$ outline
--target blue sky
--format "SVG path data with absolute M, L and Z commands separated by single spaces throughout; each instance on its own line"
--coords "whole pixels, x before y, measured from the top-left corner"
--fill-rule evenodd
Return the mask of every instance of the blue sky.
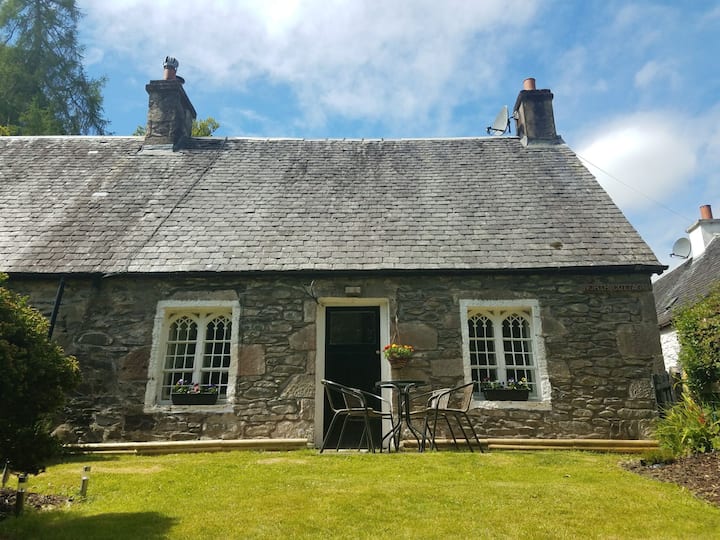
M 222 126 L 215 135 L 322 138 L 376 138 L 483 136 L 503 104 L 512 107 L 525 77 L 535 77 L 538 87 L 553 90 L 556 126 L 566 143 L 580 155 L 662 262 L 675 267 L 681 260 L 668 257 L 673 244 L 699 216 L 699 205 L 710 204 L 720 218 L 720 77 L 717 64 L 720 47 L 720 5 L 716 1 L 514 0 L 281 0 L 228 1 L 166 0 L 77 0 L 84 15 L 78 31 L 90 76 L 106 76 L 105 113 L 114 134 L 126 136 L 145 123 L 147 105 L 146 82 L 161 77 L 164 56 L 175 56 L 189 96 L 201 119 L 212 115 Z

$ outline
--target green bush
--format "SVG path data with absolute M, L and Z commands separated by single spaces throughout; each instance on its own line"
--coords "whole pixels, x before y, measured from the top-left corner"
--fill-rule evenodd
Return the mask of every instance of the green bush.
M 51 416 L 64 404 L 66 394 L 79 383 L 79 369 L 75 358 L 64 354 L 63 350 L 48 338 L 48 322 L 39 312 L 28 305 L 27 299 L 1 286 L 0 288 L 0 458 L 9 460 L 14 471 L 36 473 L 57 450 L 58 445 L 49 433 Z M 0 273 L 0 286 L 8 278 Z
M 702 401 L 712 401 L 718 399 L 717 386 L 720 381 L 720 282 L 713 287 L 708 296 L 694 305 L 682 309 L 674 315 L 674 323 L 677 330 L 681 348 L 679 360 L 685 374 L 688 388 L 695 397 Z
M 718 411 L 714 410 L 708 405 L 701 404 L 685 394 L 681 401 L 667 410 L 665 417 L 659 420 L 657 425 L 656 434 L 661 447 L 668 450 L 677 456 L 709 452 L 720 449 L 720 420 L 718 416 Z

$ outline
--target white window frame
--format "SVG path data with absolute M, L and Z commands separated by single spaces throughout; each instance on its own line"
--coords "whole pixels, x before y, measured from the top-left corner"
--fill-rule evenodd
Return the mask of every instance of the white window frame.
M 238 367 L 240 304 L 236 301 L 160 301 L 157 306 L 153 329 L 153 338 L 150 361 L 148 368 L 148 381 L 146 387 L 144 412 L 152 412 L 178 410 L 199 410 L 213 412 L 231 412 L 234 401 Z M 229 313 L 231 322 L 230 363 L 228 370 L 227 392 L 224 399 L 218 399 L 217 405 L 173 405 L 168 401 L 161 400 L 161 396 L 164 368 L 171 314 L 186 313 L 191 314 L 197 312 L 208 314 L 213 313 L 218 315 Z
M 470 358 L 470 338 L 468 326 L 469 317 L 478 311 L 489 310 L 500 310 L 510 312 L 514 310 L 530 312 L 531 347 L 533 352 L 533 359 L 536 372 L 536 382 L 535 391 L 530 400 L 509 402 L 484 400 L 481 396 L 474 395 L 472 406 L 476 408 L 505 408 L 539 410 L 551 410 L 551 390 L 547 367 L 547 362 L 542 331 L 539 301 L 530 299 L 526 300 L 495 300 L 461 299 L 459 303 L 463 349 L 463 356 L 464 378 L 466 382 L 473 382 Z M 498 367 L 498 375 L 504 373 L 504 362 L 502 346 L 496 352 Z M 502 327 L 498 326 L 495 329 L 495 339 L 502 340 Z

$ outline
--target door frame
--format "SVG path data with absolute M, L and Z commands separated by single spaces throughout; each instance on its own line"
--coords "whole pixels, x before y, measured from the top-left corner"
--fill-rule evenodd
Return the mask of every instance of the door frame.
M 326 307 L 379 307 L 380 316 L 379 321 L 380 329 L 380 352 L 389 343 L 390 333 L 389 299 L 383 298 L 323 297 L 318 300 L 316 316 L 316 327 L 315 398 L 314 445 L 319 448 L 322 444 L 324 420 L 324 387 L 321 382 L 325 374 L 325 348 L 326 326 Z M 391 376 L 389 363 L 382 360 L 382 351 L 379 356 L 381 372 L 381 379 L 387 379 Z M 390 427 L 383 425 L 383 432 Z

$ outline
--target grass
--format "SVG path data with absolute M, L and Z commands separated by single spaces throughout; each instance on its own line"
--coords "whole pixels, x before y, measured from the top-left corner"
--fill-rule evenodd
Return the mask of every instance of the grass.
M 443 452 L 384 454 L 318 454 L 312 450 L 281 453 L 240 452 L 154 456 L 84 456 L 50 467 L 46 473 L 30 479 L 29 492 L 77 494 L 83 464 L 93 466 L 87 499 L 60 510 L 40 512 L 26 511 L 22 517 L 0 521 L 0 539 L 106 539 L 301 538 L 433 538 L 456 537 L 501 539 L 506 538 L 719 538 L 720 509 L 706 504 L 679 487 L 650 480 L 621 470 L 618 455 L 555 451 L 531 453 L 497 452 L 482 454 Z

